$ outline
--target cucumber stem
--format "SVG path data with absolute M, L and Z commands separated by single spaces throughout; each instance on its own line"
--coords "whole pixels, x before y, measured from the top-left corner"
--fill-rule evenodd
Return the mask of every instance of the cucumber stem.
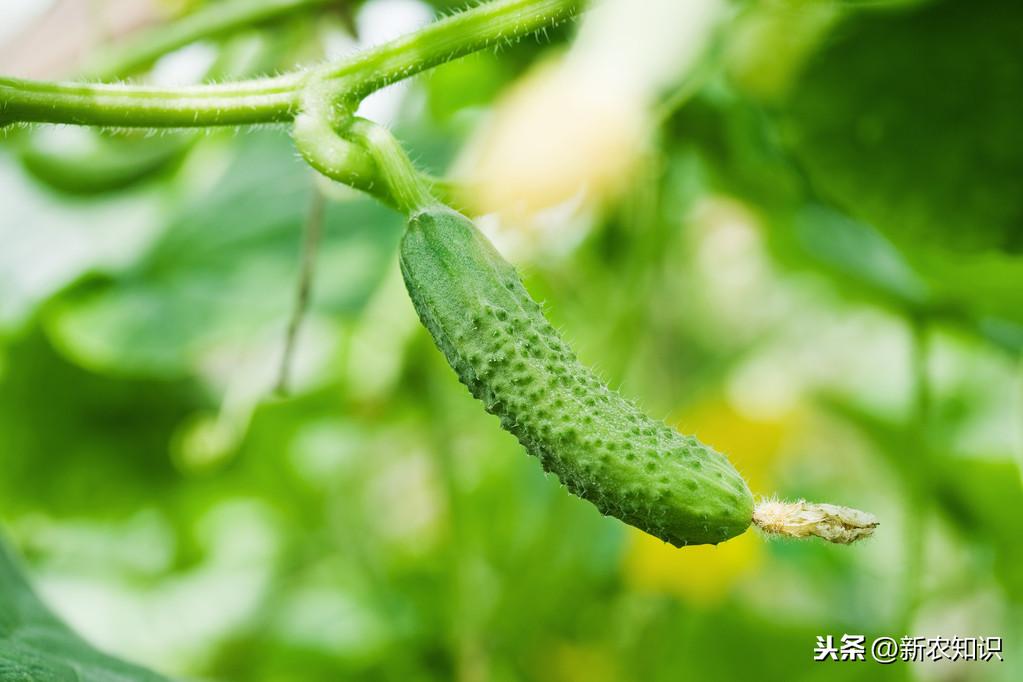
M 411 216 L 439 203 L 432 195 L 429 186 L 399 143 L 387 128 L 366 119 L 354 117 L 345 132 L 366 149 L 375 162 L 378 174 L 385 185 L 394 204 L 407 215 Z

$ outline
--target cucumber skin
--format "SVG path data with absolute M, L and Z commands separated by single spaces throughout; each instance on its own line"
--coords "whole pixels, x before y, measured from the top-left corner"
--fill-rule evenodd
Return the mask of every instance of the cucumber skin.
M 580 362 L 543 315 L 540 306 L 528 295 L 517 273 L 468 218 L 446 207 L 432 207 L 411 217 L 400 246 L 400 266 L 409 293 L 420 318 L 463 383 L 533 455 L 573 493 L 593 503 L 600 510 L 676 546 L 717 543 L 744 532 L 752 521 L 753 498 L 744 480 L 725 457 L 699 441 L 645 415 L 634 404 L 608 388 Z

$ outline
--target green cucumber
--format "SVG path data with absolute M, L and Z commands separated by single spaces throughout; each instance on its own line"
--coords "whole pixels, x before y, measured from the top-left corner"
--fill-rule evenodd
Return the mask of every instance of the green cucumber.
M 725 457 L 699 441 L 653 419 L 606 385 L 578 360 L 529 295 L 516 272 L 469 219 L 448 208 L 435 205 L 412 215 L 400 246 L 400 264 L 408 291 L 420 318 L 463 383 L 533 455 L 573 493 L 593 503 L 600 510 L 676 546 L 717 543 L 744 532 L 752 522 L 753 498 L 744 480 Z

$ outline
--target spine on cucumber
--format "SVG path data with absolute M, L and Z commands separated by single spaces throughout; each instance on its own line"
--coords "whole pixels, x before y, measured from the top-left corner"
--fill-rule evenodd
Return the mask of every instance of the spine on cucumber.
M 753 500 L 745 482 L 725 457 L 695 439 L 645 415 L 634 404 L 610 389 L 577 359 L 524 288 L 518 275 L 467 217 L 445 207 L 433 207 L 412 216 L 400 246 L 400 264 L 409 294 L 421 319 L 461 380 L 510 433 L 573 493 L 593 503 L 601 511 L 677 546 L 720 542 L 746 531 L 752 520 Z

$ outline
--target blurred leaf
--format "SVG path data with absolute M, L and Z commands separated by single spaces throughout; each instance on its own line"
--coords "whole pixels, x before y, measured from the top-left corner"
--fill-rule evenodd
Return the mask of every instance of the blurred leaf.
M 1016 511 L 1023 508 L 1023 479 L 1018 465 L 1013 461 L 955 457 L 947 457 L 940 462 L 937 496 L 949 513 L 950 517 L 970 539 L 988 539 L 996 548 L 995 569 L 1001 580 L 1012 593 L 1016 601 L 1023 603 L 1023 547 L 1018 540 L 1023 534 L 1023 519 Z
M 670 122 L 670 130 L 681 139 L 682 148 L 694 143 L 714 188 L 736 195 L 753 204 L 769 227 L 769 243 L 774 257 L 790 267 L 812 267 L 841 283 L 843 292 L 869 298 L 901 310 L 934 306 L 934 295 L 930 285 L 890 240 L 873 228 L 814 198 L 805 181 L 778 143 L 772 123 L 765 112 L 726 88 L 712 87 L 675 115 Z
M 4 515 L 42 510 L 56 517 L 81 515 L 98 516 L 125 514 L 169 496 L 180 481 L 167 456 L 167 444 L 173 429 L 199 399 L 194 388 L 184 383 L 115 380 L 90 374 L 56 354 L 41 334 L 35 333 L 8 347 L 8 363 L 0 380 L 0 498 Z
M 182 134 L 155 136 L 145 136 L 138 133 L 120 134 L 103 133 L 81 128 L 43 128 L 26 136 L 19 148 L 20 159 L 25 169 L 37 180 L 58 191 L 78 195 L 100 194 L 126 188 L 167 170 L 183 157 L 196 138 L 194 134 Z
M 432 70 L 425 84 L 430 112 L 437 121 L 444 123 L 466 108 L 483 106 L 489 102 L 510 79 L 510 70 L 507 62 L 491 53 L 481 52 L 445 64 Z
M 991 252 L 969 256 L 964 254 L 928 255 L 926 248 L 920 247 L 916 260 L 921 270 L 938 293 L 939 297 L 954 306 L 968 311 L 980 318 L 997 318 L 1003 320 L 1002 329 L 1015 328 L 1016 339 L 1023 331 L 1023 255 Z
M 162 682 L 167 678 L 99 652 L 72 631 L 46 608 L 34 593 L 16 565 L 15 560 L 4 543 L 0 542 L 0 679 L 9 681 L 126 682 Z
M 843 294 L 871 299 L 902 313 L 925 316 L 961 327 L 1013 353 L 1023 349 L 1023 309 L 1018 292 L 1023 291 L 1023 257 L 996 251 L 969 253 L 948 251 L 939 238 L 907 243 L 898 235 L 857 217 L 811 187 L 778 138 L 777 123 L 766 111 L 719 83 L 712 85 L 668 121 L 667 132 L 676 137 L 676 156 L 697 151 L 711 186 L 750 202 L 770 228 L 768 234 L 773 255 L 781 262 L 793 268 L 813 268 L 835 280 Z
M 925 307 L 932 297 L 928 284 L 916 273 L 890 241 L 873 229 L 824 206 L 809 205 L 797 212 L 792 224 L 793 235 L 807 255 L 829 268 L 857 281 L 862 285 L 894 299 L 910 307 Z
M 3 209 L 0 213 L 0 286 L 0 330 L 6 331 L 21 326 L 34 315 L 39 305 L 86 273 L 105 272 L 134 263 L 146 249 L 160 226 L 167 197 L 150 185 L 98 200 L 54 194 L 41 188 L 8 155 L 0 155 L 0 183 Z
M 47 322 L 60 348 L 85 366 L 104 371 L 176 377 L 195 368 L 212 350 L 240 346 L 272 329 L 283 329 L 293 304 L 300 258 L 300 246 L 312 189 L 312 174 L 297 161 L 285 136 L 265 133 L 244 137 L 222 179 L 202 198 L 186 202 L 163 235 L 139 264 L 110 280 L 86 283 L 58 299 Z M 365 199 L 328 204 L 313 293 L 313 310 L 336 316 L 359 311 L 381 278 L 396 245 L 402 222 L 399 216 Z
M 893 422 L 884 416 L 872 414 L 836 396 L 827 396 L 821 401 L 827 408 L 853 424 L 874 443 L 878 450 L 910 485 L 920 486 L 924 493 L 922 499 L 934 500 L 964 535 L 972 541 L 987 543 L 995 550 L 995 571 L 1017 600 L 1023 600 L 1023 548 L 1017 540 L 1023 533 L 1023 519 L 1014 511 L 1023 508 L 1023 481 L 1018 464 L 1010 456 L 1000 459 L 972 457 L 935 448 L 934 442 L 929 450 L 921 452 L 920 437 L 928 437 L 934 441 L 934 427 L 929 428 L 924 436 L 907 426 Z
M 829 206 L 809 202 L 786 218 L 775 216 L 772 221 L 772 245 L 775 255 L 792 265 L 809 264 L 838 280 L 844 292 L 872 298 L 903 313 L 949 324 L 964 329 L 1002 349 L 1014 353 L 1023 350 L 1023 312 L 1018 305 L 1018 285 L 1023 288 L 1023 259 L 998 253 L 978 255 L 971 258 L 944 257 L 922 258 L 919 252 L 913 257 L 872 226 L 856 220 Z
M 842 15 L 840 2 L 833 0 L 777 0 L 772 2 L 754 2 L 745 4 L 727 36 L 724 58 L 724 62 L 732 81 L 744 92 L 760 100 L 770 101 L 783 94 L 807 58 Z
M 1023 22 L 1023 4 L 1014 2 L 950 0 L 913 10 L 861 13 L 843 26 L 804 72 L 784 110 L 786 137 L 819 191 L 857 216 L 889 233 L 903 246 L 913 249 L 981 252 L 994 249 L 1023 254 L 1023 194 L 1018 186 L 1023 175 L 1023 54 L 1019 47 L 1019 27 Z
M 685 679 L 732 680 L 799 680 L 809 682 L 840 682 L 870 679 L 883 681 L 913 679 L 907 674 L 908 666 L 873 665 L 868 674 L 862 666 L 815 663 L 811 659 L 816 636 L 834 633 L 836 641 L 848 625 L 847 614 L 836 611 L 827 618 L 808 623 L 775 612 L 759 613 L 744 603 L 734 601 L 715 611 L 697 612 L 682 610 L 667 602 L 648 605 L 649 615 L 643 622 L 633 624 L 635 630 L 629 634 L 631 642 L 629 675 L 623 679 L 656 682 L 676 682 L 684 673 Z M 859 624 L 856 629 L 846 631 L 865 635 L 868 646 L 874 637 L 890 634 Z

